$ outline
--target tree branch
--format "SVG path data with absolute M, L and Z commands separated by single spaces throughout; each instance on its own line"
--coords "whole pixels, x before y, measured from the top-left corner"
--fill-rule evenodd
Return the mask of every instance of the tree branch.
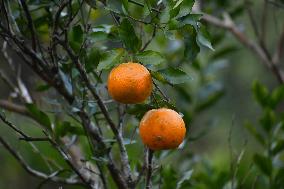
M 147 169 L 146 180 L 146 187 L 144 188 L 149 189 L 151 189 L 151 184 L 152 168 L 152 162 L 153 156 L 154 150 L 153 152 L 150 148 L 148 151 Z
M 36 35 L 34 26 L 32 18 L 28 9 L 28 7 L 25 1 L 26 0 L 20 0 L 21 5 L 24 11 L 26 17 L 28 21 L 28 26 L 30 30 L 32 39 L 32 48 L 35 52 L 36 51 L 37 43 Z
M 275 63 L 269 59 L 266 52 L 256 43 L 248 38 L 244 33 L 240 31 L 231 19 L 229 15 L 228 14 L 224 14 L 224 20 L 220 20 L 220 19 L 213 16 L 212 15 L 204 14 L 202 18 L 202 20 L 208 23 L 218 27 L 223 28 L 231 32 L 235 37 L 237 39 L 246 47 L 252 51 L 256 56 L 260 58 L 263 63 L 273 72 L 277 79 L 280 84 L 284 83 L 284 76 L 281 70 L 277 67 Z
M 84 185 L 82 182 L 76 179 L 72 178 L 68 178 L 66 179 L 55 176 L 51 176 L 39 171 L 37 171 L 31 168 L 24 160 L 21 155 L 16 152 L 0 135 L 0 142 L 10 153 L 20 164 L 28 173 L 36 177 L 43 179 L 48 179 L 54 182 L 63 183 L 61 184 L 79 185 Z
M 97 102 L 97 103 L 110 127 L 117 141 L 121 154 L 121 160 L 125 163 L 127 163 L 127 168 L 128 170 L 126 175 L 130 180 L 131 183 L 132 181 L 130 174 L 131 172 L 126 149 L 123 143 L 123 139 L 117 128 L 115 124 L 111 118 L 105 105 L 102 100 L 93 87 L 88 77 L 86 72 L 79 61 L 79 60 L 74 54 L 72 50 L 65 42 L 59 40 L 59 43 L 64 47 L 72 61 L 75 65 L 80 74 L 82 79 L 93 96 Z
M 13 124 L 7 120 L 6 119 L 3 115 L 0 114 L 0 119 L 8 126 L 21 136 L 20 139 L 28 142 L 37 141 L 46 141 L 50 142 L 53 146 L 61 155 L 65 161 L 72 169 L 81 179 L 86 185 L 87 187 L 92 188 L 91 185 L 92 185 L 91 181 L 84 173 L 80 172 L 80 168 L 81 169 L 72 159 L 69 154 L 64 151 L 58 144 L 49 137 L 45 138 L 37 138 L 31 137 L 29 136 L 19 129 Z

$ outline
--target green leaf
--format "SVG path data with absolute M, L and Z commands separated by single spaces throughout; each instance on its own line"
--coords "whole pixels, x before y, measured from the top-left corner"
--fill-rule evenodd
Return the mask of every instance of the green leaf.
M 36 121 L 49 130 L 52 130 L 51 123 L 51 122 L 47 114 L 40 110 L 39 110 L 35 104 L 26 104 L 26 107 L 28 111 L 31 115 L 32 117 L 36 119 Z
M 96 1 L 94 0 L 86 0 L 86 2 L 90 7 L 95 8 L 96 8 Z
M 92 33 L 90 35 L 92 42 L 96 43 L 97 42 L 108 40 L 117 41 L 119 37 L 118 36 L 118 28 L 116 26 L 112 25 L 102 24 L 104 25 L 95 26 L 97 27 L 92 28 Z
M 254 136 L 254 137 L 258 142 L 264 146 L 265 146 L 265 140 L 264 138 L 257 130 L 250 122 L 246 122 L 244 126 L 245 126 L 245 128 L 249 131 L 252 136 Z
M 284 85 L 283 85 L 279 87 L 278 87 L 272 91 L 270 101 L 271 107 L 274 108 L 282 101 L 284 100 Z
M 263 85 L 257 81 L 254 81 L 253 84 L 252 88 L 254 96 L 257 102 L 263 107 L 267 106 L 267 105 L 269 102 L 269 92 L 267 88 Z
M 71 81 L 71 80 L 60 68 L 59 73 L 59 77 L 60 75 L 62 82 L 63 80 L 64 86 L 69 94 L 72 94 L 73 92 L 73 87 Z
M 191 77 L 188 74 L 181 70 L 177 68 L 169 67 L 169 68 L 159 71 L 159 72 L 168 83 L 173 85 L 178 84 L 184 83 L 189 81 L 190 79 L 191 81 Z
M 174 6 L 173 9 L 177 8 L 183 1 L 184 0 L 178 0 Z
M 284 150 L 284 140 L 282 139 L 280 139 L 277 141 L 276 142 L 272 148 L 272 154 L 275 155 L 280 152 Z
M 124 19 L 121 23 L 119 29 L 119 35 L 122 41 L 127 49 L 133 52 L 137 52 L 141 47 L 142 42 L 141 41 L 136 35 L 135 31 L 131 23 L 128 19 Z
M 167 84 L 168 83 L 166 79 L 164 78 L 162 74 L 158 72 L 152 71 L 151 73 L 152 77 L 164 84 Z
M 97 67 L 98 72 L 99 71 L 107 69 L 109 69 L 117 64 L 119 64 L 122 57 L 125 53 L 125 50 L 121 48 L 118 49 L 114 50 L 112 50 L 107 52 L 102 55 L 102 58 L 100 62 Z
M 193 170 L 192 169 L 188 171 L 183 174 L 182 178 L 178 181 L 176 189 L 180 189 L 183 184 L 187 181 L 190 180 L 191 176 L 192 176 Z
M 284 173 L 284 168 L 281 168 L 281 170 L 280 168 L 276 174 L 274 181 L 275 186 L 271 188 L 277 188 L 282 189 L 283 187 Z
M 95 31 L 97 32 L 93 32 L 90 34 L 91 38 L 94 43 L 96 42 L 103 41 L 108 39 L 108 34 L 102 31 Z
M 80 49 L 83 42 L 83 31 L 80 25 L 75 25 L 77 26 L 74 26 L 68 34 L 68 40 L 71 47 L 75 52 L 78 52 Z
M 148 111 L 155 108 L 155 107 L 149 104 L 135 104 L 137 105 L 133 105 L 127 108 L 126 111 L 127 113 L 131 115 L 135 115 L 138 119 L 141 119 L 147 111 Z
M 190 25 L 194 27 L 195 30 L 196 28 L 196 31 L 198 27 L 198 23 L 202 16 L 202 14 L 190 14 L 192 13 L 185 15 L 178 18 L 177 19 L 180 23 L 180 27 L 187 25 Z
M 129 12 L 128 8 L 129 10 L 128 0 L 119 0 L 122 2 L 123 6 L 124 9 L 127 14 Z
M 181 3 L 180 8 L 180 10 L 178 15 L 175 17 L 182 17 L 182 16 L 190 14 L 192 11 L 191 11 L 195 1 L 193 0 L 185 0 Z
M 85 61 L 85 68 L 87 72 L 88 73 L 95 69 L 98 65 L 101 57 L 101 52 L 97 48 L 92 48 L 89 53 L 88 51 L 88 53 Z
M 158 106 L 157 108 L 160 107 L 165 107 L 178 111 L 175 105 L 172 103 L 166 100 L 166 99 L 156 92 L 153 92 L 153 97 L 156 99 L 152 102 L 157 102 Z
M 161 65 L 162 64 L 166 62 L 166 60 L 159 52 L 148 50 L 149 51 L 145 51 L 136 55 L 137 60 L 140 62 L 144 65 L 148 66 L 149 69 L 155 71 L 156 71 Z
M 67 134 L 84 135 L 85 135 L 85 134 L 84 130 L 80 127 L 73 125 L 69 122 L 68 121 L 64 121 L 64 122 L 56 124 L 55 129 L 55 133 L 56 137 L 63 137 L 67 135 Z
M 196 57 L 200 51 L 200 48 L 196 41 L 197 34 L 193 26 L 190 26 L 188 25 L 184 27 L 182 33 L 183 31 L 185 45 L 184 54 L 184 58 L 190 60 L 192 62 Z
M 214 48 L 213 48 L 211 43 L 210 40 L 209 34 L 205 29 L 204 27 L 201 27 L 197 34 L 197 40 L 199 45 L 200 43 L 200 46 L 203 46 L 208 48 L 214 51 Z
M 173 6 L 176 5 L 174 3 L 170 3 L 170 8 L 169 15 L 170 13 L 170 18 L 174 18 L 179 14 L 180 8 L 180 7 L 175 8 L 174 10 Z
M 226 56 L 238 50 L 238 48 L 237 47 L 233 45 L 228 45 L 230 46 L 226 46 L 220 49 L 219 47 L 218 51 L 216 50 L 211 57 L 212 61 L 213 60 L 221 58 L 225 58 L 223 57 Z
M 162 171 L 162 175 L 161 173 L 162 179 L 162 189 L 171 189 L 176 188 L 178 180 L 176 171 L 169 165 L 167 165 Z
M 46 91 L 51 88 L 51 86 L 47 84 L 43 84 L 45 85 L 40 85 L 36 87 L 36 91 L 37 91 L 41 92 Z
M 265 175 L 270 176 L 272 173 L 272 164 L 271 160 L 267 157 L 257 154 L 255 154 L 253 158 L 255 163 L 258 167 Z
M 276 117 L 275 113 L 271 110 L 270 109 L 266 109 L 260 119 L 261 120 L 259 120 L 263 128 L 268 132 L 270 131 L 272 127 L 275 123 L 276 121 Z

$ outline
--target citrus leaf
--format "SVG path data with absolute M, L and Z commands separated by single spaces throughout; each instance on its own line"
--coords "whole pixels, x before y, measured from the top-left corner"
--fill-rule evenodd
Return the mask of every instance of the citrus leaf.
M 284 150 L 284 140 L 283 139 L 279 139 L 281 140 L 278 140 L 275 144 L 272 149 L 272 154 L 275 155 L 283 150 Z
M 178 84 L 184 83 L 190 80 L 191 80 L 191 78 L 188 74 L 181 70 L 176 68 L 170 67 L 169 68 L 159 71 L 159 72 L 168 83 L 173 85 Z
M 128 7 L 129 9 L 128 0 L 119 0 L 122 2 L 123 8 L 127 14 L 129 12 Z
M 267 106 L 267 105 L 269 102 L 269 92 L 267 88 L 263 85 L 257 81 L 254 81 L 253 84 L 252 88 L 254 96 L 257 102 L 263 107 Z
M 35 104 L 26 104 L 26 107 L 29 112 L 37 121 L 38 122 L 43 126 L 47 128 L 48 130 L 52 130 L 51 126 L 51 122 L 47 114 L 40 110 L 39 110 Z
M 276 119 L 276 115 L 275 114 L 272 110 L 268 109 L 266 109 L 263 113 L 263 114 L 260 119 L 261 120 L 259 120 L 263 128 L 268 132 L 269 132 L 275 123 Z
M 77 25 L 73 27 L 68 34 L 68 37 L 69 43 L 72 49 L 76 52 L 78 52 L 80 49 L 83 42 L 83 31 L 80 25 Z
M 272 91 L 271 96 L 270 103 L 272 108 L 275 108 L 283 99 L 284 101 L 284 85 L 283 85 L 279 87 L 278 87 Z
M 189 180 L 190 180 L 191 176 L 192 176 L 193 170 L 192 169 L 188 171 L 183 174 L 182 178 L 178 181 L 176 189 L 180 189 L 183 183 L 184 183 Z
M 196 57 L 200 51 L 200 48 L 196 40 L 197 36 L 196 30 L 195 30 L 193 26 L 187 25 L 184 27 L 183 27 L 181 31 L 184 36 L 185 46 L 184 53 L 184 57 L 192 62 Z
M 109 69 L 115 65 L 121 62 L 120 61 L 120 60 L 125 53 L 125 50 L 121 48 L 118 49 L 109 51 L 104 54 L 103 55 L 102 59 L 98 65 L 97 68 L 98 72 L 99 71 L 107 69 Z
M 138 119 L 142 118 L 146 112 L 150 110 L 155 108 L 155 107 L 149 104 L 138 104 L 131 106 L 128 108 L 127 108 L 126 112 L 131 115 L 135 115 Z
M 264 138 L 256 129 L 251 123 L 247 122 L 248 123 L 244 123 L 246 124 L 244 125 L 246 129 L 251 133 L 249 134 L 252 134 L 258 142 L 264 146 L 265 144 L 265 140 Z
M 253 158 L 255 163 L 262 172 L 268 176 L 270 176 L 272 172 L 272 163 L 270 159 L 264 156 L 257 154 L 255 154 Z
M 96 48 L 92 48 L 87 54 L 85 61 L 85 68 L 87 72 L 88 73 L 95 69 L 98 65 L 101 57 L 101 51 Z
M 141 41 L 137 36 L 133 27 L 131 23 L 128 19 L 124 19 L 121 23 L 119 29 L 119 35 L 122 41 L 127 49 L 133 52 L 137 52 L 140 49 L 141 45 Z
M 202 15 L 203 14 L 190 14 L 192 13 L 185 15 L 178 18 L 177 19 L 180 23 L 179 22 L 180 26 L 181 27 L 186 25 L 190 25 L 193 26 L 196 30 L 197 28 L 197 24 L 200 19 L 201 19 Z
M 177 8 L 183 1 L 184 0 L 178 0 L 174 6 L 173 9 Z
M 46 91 L 51 88 L 51 86 L 47 84 L 43 84 L 45 85 L 40 85 L 36 87 L 36 91 L 37 91 L 41 92 Z
M 55 129 L 55 135 L 58 137 L 62 137 L 67 135 L 68 134 L 83 135 L 85 134 L 83 129 L 82 128 L 71 124 L 70 122 L 65 121 L 62 123 L 56 124 Z
M 157 70 L 158 66 L 159 66 L 167 61 L 166 60 L 159 52 L 148 50 L 149 51 L 145 51 L 136 55 L 137 60 L 143 64 L 144 65 L 148 66 L 149 69 L 154 71 Z
M 209 34 L 205 29 L 204 27 L 201 27 L 197 34 L 197 40 L 199 45 L 202 46 L 206 47 L 214 51 L 214 48 L 213 48 L 211 43 L 210 40 Z

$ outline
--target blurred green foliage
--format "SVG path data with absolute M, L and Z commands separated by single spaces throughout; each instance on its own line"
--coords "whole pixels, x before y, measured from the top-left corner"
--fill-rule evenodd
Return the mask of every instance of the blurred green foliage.
M 64 10 L 60 16 L 59 26 L 63 31 L 70 13 L 76 17 L 73 25 L 68 30 L 68 43 L 84 65 L 87 73 L 92 77 L 94 86 L 105 99 L 110 100 L 105 91 L 106 79 L 111 68 L 125 61 L 138 61 L 150 70 L 156 86 L 149 100 L 142 104 L 127 106 L 124 124 L 124 143 L 128 152 L 132 169 L 136 175 L 142 167 L 143 146 L 137 134 L 138 121 L 148 110 L 159 107 L 168 107 L 176 110 L 182 114 L 187 126 L 187 137 L 179 149 L 154 153 L 154 171 L 152 180 L 154 188 L 171 189 L 205 189 L 262 188 L 279 189 L 284 188 L 284 168 L 283 161 L 284 139 L 284 114 L 283 110 L 284 86 L 273 83 L 266 70 L 250 58 L 247 51 L 242 49 L 226 32 L 212 28 L 201 21 L 201 14 L 192 13 L 193 0 L 176 0 L 162 1 L 165 5 L 164 10 L 153 0 L 137 1 L 141 6 L 126 0 L 117 1 L 109 0 L 105 7 L 101 2 L 90 0 L 82 4 L 78 1 L 72 1 L 71 10 Z M 61 55 L 58 60 L 61 77 L 68 92 L 78 96 L 70 107 L 55 94 L 53 89 L 30 76 L 33 81 L 30 87 L 39 93 L 37 101 L 41 105 L 31 104 L 24 105 L 36 121 L 47 128 L 57 139 L 64 136 L 73 137 L 78 135 L 78 142 L 86 155 L 86 161 L 105 163 L 103 152 L 94 158 L 91 152 L 88 139 L 79 123 L 71 117 L 84 106 L 88 114 L 100 122 L 106 123 L 95 102 L 88 98 L 80 76 L 71 61 L 61 49 L 57 49 Z M 58 164 L 67 169 L 67 166 L 51 146 L 42 144 L 34 143 L 41 155 L 30 145 L 17 139 L 12 133 L 3 126 L 1 132 L 23 155 L 32 166 L 47 172 Z M 41 43 L 47 46 L 52 37 L 52 20 L 58 1 L 49 1 L 29 0 L 27 2 L 33 18 L 36 31 Z M 0 188 L 14 188 L 18 186 L 22 188 L 32 188 L 40 185 L 40 181 L 29 177 L 3 148 L 0 148 L 0 160 L 4 162 L 0 174 Z M 235 19 L 246 23 L 244 2 L 224 0 L 209 0 L 203 2 L 204 12 L 220 15 L 225 9 Z M 10 4 L 15 21 L 24 37 L 30 38 L 29 28 L 18 3 L 11 0 Z M 40 128 L 31 126 L 36 124 L 25 118 L 5 112 L 7 116 L 28 133 L 36 135 L 43 135 Z M 113 148 L 114 154 L 118 158 L 118 149 L 109 129 L 104 126 L 101 130 L 105 137 L 107 145 Z M 114 120 L 119 119 L 115 112 L 118 104 L 111 102 L 106 105 Z M 103 168 L 110 188 L 115 188 L 113 181 L 104 167 Z M 118 24 L 113 21 L 110 11 L 117 15 Z M 54 188 L 60 186 L 49 183 L 42 188 Z M 146 180 L 142 179 L 137 188 L 143 188 Z M 232 123 L 233 114 L 238 114 L 236 123 Z M 266 84 L 256 80 L 253 77 L 265 80 Z M 64 188 L 81 188 L 79 187 L 64 186 Z M 149 46 L 144 46 L 150 39 Z M 254 96 L 255 102 L 249 97 Z M 234 124 L 240 128 L 234 129 Z M 61 175 L 71 175 L 67 172 Z M 236 132 L 231 135 L 232 129 Z M 274 32 L 269 30 L 269 35 Z M 0 96 L 6 97 L 7 93 Z M 256 6 L 262 3 L 256 2 Z

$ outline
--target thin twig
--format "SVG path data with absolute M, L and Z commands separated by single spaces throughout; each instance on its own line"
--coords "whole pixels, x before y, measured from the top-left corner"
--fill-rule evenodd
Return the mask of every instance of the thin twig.
M 277 79 L 280 84 L 284 83 L 284 76 L 282 72 L 278 66 L 273 62 L 270 59 L 267 55 L 267 54 L 262 47 L 261 47 L 256 43 L 247 37 L 244 33 L 240 31 L 231 19 L 229 15 L 225 13 L 224 16 L 224 20 L 220 20 L 220 19 L 211 15 L 205 14 L 203 15 L 202 20 L 218 27 L 226 29 L 232 33 L 241 43 L 249 49 L 256 55 L 260 58 L 263 63 L 273 72 Z
M 257 38 L 259 38 L 259 33 L 257 24 L 251 8 L 252 4 L 252 2 L 248 0 L 245 0 L 246 6 L 245 6 L 247 10 L 250 21 L 254 32 Z
M 61 41 L 58 42 L 65 48 L 65 49 L 69 55 L 72 61 L 75 65 L 87 87 L 95 99 L 96 99 L 97 103 L 110 127 L 117 141 L 120 151 L 122 161 L 128 161 L 128 157 L 125 146 L 123 143 L 123 139 L 121 135 L 119 133 L 117 128 L 115 124 L 111 118 L 106 107 L 101 98 L 97 93 L 96 89 L 94 88 L 93 87 L 90 81 L 86 72 L 79 61 L 79 59 L 75 56 L 73 52 L 67 44 Z M 128 174 L 130 174 L 131 173 L 130 166 L 128 166 L 129 169 Z M 130 176 L 127 177 L 130 178 Z
M 231 188 L 233 189 L 234 187 L 234 165 L 233 158 L 232 143 L 232 134 L 234 123 L 235 118 L 233 117 L 232 116 L 232 121 L 229 131 L 228 140 L 228 144 L 230 156 L 230 165 L 231 181 Z
M 151 183 L 152 169 L 153 169 L 152 166 L 152 162 L 153 156 L 154 150 L 153 152 L 150 148 L 148 151 L 148 155 L 147 168 L 146 180 L 146 184 L 145 188 L 147 189 L 151 189 Z
M 143 7 L 144 7 L 144 4 L 137 2 L 133 0 L 129 0 L 129 2 L 138 6 Z M 151 8 L 151 10 L 156 12 L 161 13 L 161 11 L 155 8 Z
M 145 172 L 145 171 L 147 167 L 147 160 L 148 162 L 147 158 L 148 148 L 146 147 L 144 147 L 143 158 L 143 163 L 140 171 L 139 172 L 139 173 L 135 181 L 134 180 L 134 185 L 137 185 L 140 181 Z
M 155 37 L 157 28 L 155 24 L 153 27 L 154 27 L 153 32 L 151 37 L 140 50 L 140 52 L 143 52 L 148 46 L 152 41 L 154 38 Z
M 24 11 L 26 17 L 28 21 L 28 25 L 30 29 L 32 40 L 32 48 L 35 52 L 37 47 L 37 42 L 35 30 L 32 18 L 28 9 L 28 7 L 25 1 L 26 0 L 20 0 L 21 5 Z
M 51 178 L 50 179 L 50 175 L 48 175 L 42 172 L 32 169 L 24 160 L 21 155 L 16 152 L 0 135 L 0 142 L 20 164 L 28 173 L 36 177 L 43 179 L 48 179 L 48 178 L 54 182 L 56 182 L 64 184 L 79 185 L 83 185 L 83 183 L 76 179 L 71 179 L 65 178 L 67 179 L 57 177 L 55 176 Z
M 274 0 L 268 0 L 268 3 L 276 7 L 276 8 L 280 8 L 284 9 L 284 4 L 276 1 Z
M 0 118 L 3 122 L 17 133 L 24 138 L 29 139 L 27 138 L 31 138 L 29 136 L 24 133 L 24 132 L 19 129 L 13 124 L 10 122 L 0 113 Z

